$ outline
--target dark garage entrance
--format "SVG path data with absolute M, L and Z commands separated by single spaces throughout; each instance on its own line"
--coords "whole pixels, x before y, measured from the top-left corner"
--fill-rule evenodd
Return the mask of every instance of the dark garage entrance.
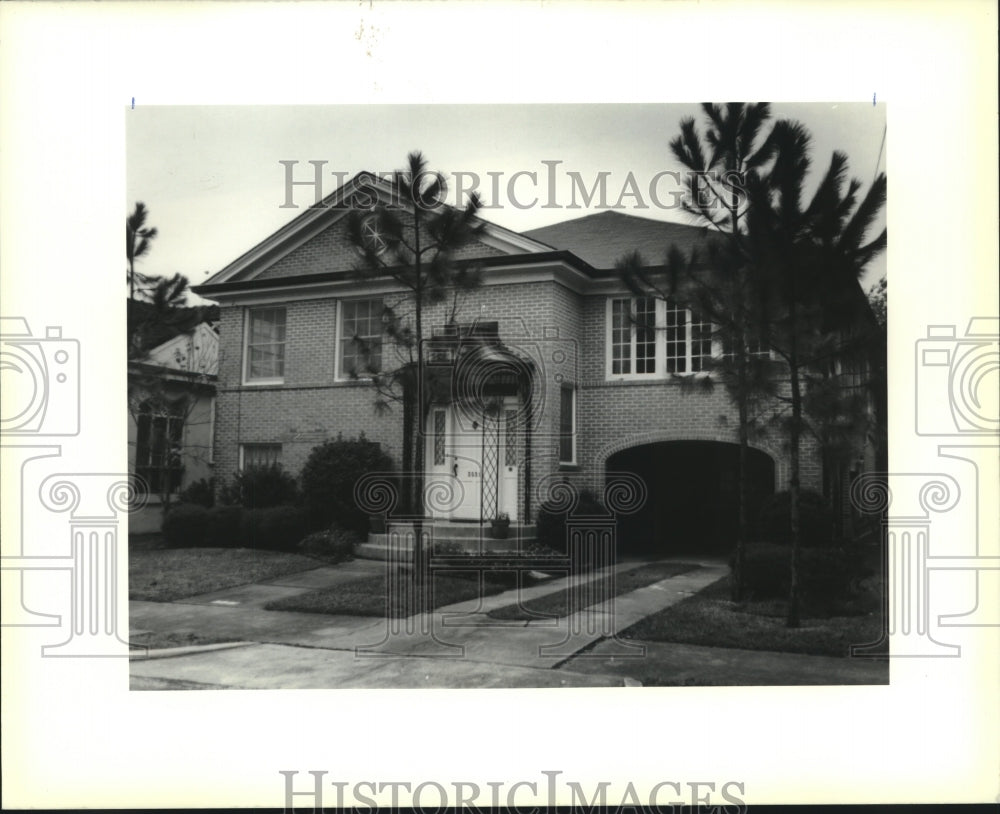
M 622 553 L 727 553 L 734 543 L 738 524 L 738 445 L 719 442 L 693 441 L 669 441 L 633 447 L 610 456 L 606 466 L 606 472 L 633 472 L 644 480 L 648 492 L 645 506 L 634 515 L 621 517 L 619 525 L 619 548 Z M 762 503 L 774 490 L 774 462 L 767 454 L 751 448 L 748 455 L 749 475 L 749 519 L 754 521 Z

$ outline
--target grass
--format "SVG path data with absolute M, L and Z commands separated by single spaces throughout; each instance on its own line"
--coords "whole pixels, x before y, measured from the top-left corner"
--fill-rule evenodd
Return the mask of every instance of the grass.
M 130 637 L 130 644 L 133 650 L 143 647 L 153 650 L 212 644 L 232 641 L 232 637 L 223 637 L 186 631 L 187 632 L 153 632 L 138 634 Z
M 532 620 L 543 614 L 560 618 L 567 616 L 570 612 L 570 589 L 562 589 L 525 602 L 507 605 L 488 612 L 490 618 L 506 620 Z M 699 566 L 685 563 L 651 563 L 615 575 L 613 596 L 624 594 L 667 578 L 688 572 Z M 604 586 L 592 583 L 572 586 L 575 592 L 573 607 L 578 608 L 596 595 L 604 599 L 611 598 L 610 578 L 604 577 Z
M 129 552 L 129 600 L 168 602 L 217 590 L 261 581 L 318 567 L 322 563 L 312 558 L 290 553 L 238 548 L 192 548 L 188 549 L 140 548 Z
M 273 601 L 264 606 L 268 610 L 274 610 L 383 617 L 387 616 L 387 598 L 389 594 L 385 573 L 379 573 L 331 587 Z M 481 589 L 478 580 L 437 574 L 433 579 L 430 606 L 434 609 L 458 602 L 499 593 L 507 589 L 506 585 L 487 576 Z M 388 609 L 388 617 L 399 618 L 409 615 L 409 607 L 404 597 L 394 596 Z M 404 574 L 403 582 L 407 585 L 407 578 Z
M 863 594 L 811 611 L 807 605 L 799 628 L 790 629 L 785 626 L 785 602 L 777 600 L 736 602 L 730 600 L 729 577 L 724 577 L 693 596 L 646 618 L 624 631 L 622 637 L 648 641 L 673 642 L 707 646 L 844 657 L 848 656 L 850 646 L 876 642 L 881 636 L 881 615 L 877 590 L 870 589 Z

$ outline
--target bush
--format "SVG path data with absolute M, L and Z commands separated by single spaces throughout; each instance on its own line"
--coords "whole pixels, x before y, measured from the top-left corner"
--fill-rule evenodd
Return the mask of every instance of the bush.
M 832 601 L 846 598 L 856 593 L 858 584 L 866 573 L 859 551 L 852 548 L 804 549 L 800 549 L 800 583 L 802 596 L 813 605 L 825 605 Z M 790 588 L 790 549 L 786 545 L 755 543 L 747 545 L 744 566 L 744 584 L 748 596 L 753 599 L 786 599 Z
M 242 534 L 244 545 L 249 548 L 293 552 L 297 551 L 297 545 L 307 531 L 306 517 L 302 510 L 291 506 L 274 506 L 274 507 L 250 509 L 243 511 Z
M 341 435 L 334 441 L 329 441 L 313 449 L 301 473 L 301 482 L 303 501 L 313 527 L 320 528 L 335 523 L 341 528 L 353 530 L 363 535 L 368 532 L 368 514 L 357 505 L 354 492 L 356 482 L 366 474 L 392 471 L 393 463 L 391 457 L 381 449 L 380 444 L 367 440 L 363 434 L 357 439 L 344 439 Z
M 207 479 L 203 478 L 189 484 L 185 489 L 180 492 L 178 496 L 179 502 L 189 504 L 196 504 L 211 509 L 214 505 L 214 479 Z
M 802 547 L 829 547 L 833 540 L 833 516 L 822 494 L 803 489 L 800 493 L 800 539 Z M 790 519 L 790 492 L 782 491 L 769 498 L 762 507 L 759 518 L 759 534 L 764 541 L 787 545 L 791 542 Z
M 284 471 L 279 463 L 270 465 L 249 467 L 234 475 L 233 482 L 220 490 L 220 502 L 229 505 L 238 505 L 248 509 L 260 509 L 296 503 L 298 492 L 295 477 Z
M 311 533 L 299 542 L 297 548 L 300 554 L 318 557 L 331 562 L 341 562 L 352 559 L 355 544 L 363 541 L 362 537 L 355 531 L 351 529 L 344 529 L 334 525 L 329 530 Z
M 169 546 L 176 547 L 197 547 L 205 545 L 207 536 L 209 510 L 202 506 L 195 504 L 179 503 L 170 509 L 163 520 L 162 531 L 163 536 Z
M 239 506 L 217 506 L 209 509 L 207 521 L 207 545 L 221 547 L 242 547 L 244 542 L 243 516 L 244 510 Z
M 559 510 L 557 501 L 547 501 L 540 506 L 537 517 L 537 541 L 540 546 L 563 553 L 567 551 L 566 521 L 568 516 L 567 512 Z M 576 505 L 572 512 L 573 517 L 595 516 L 606 517 L 611 516 L 592 492 L 584 490 L 580 492 Z

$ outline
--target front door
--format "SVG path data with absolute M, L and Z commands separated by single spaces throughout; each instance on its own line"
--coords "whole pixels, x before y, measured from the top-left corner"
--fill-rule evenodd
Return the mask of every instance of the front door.
M 428 416 L 426 457 L 427 465 L 427 503 L 430 514 L 435 517 L 475 521 L 489 521 L 499 512 L 505 512 L 513 523 L 517 518 L 518 449 L 514 406 L 507 406 L 496 415 L 472 419 L 463 411 L 460 416 L 454 406 L 434 405 Z

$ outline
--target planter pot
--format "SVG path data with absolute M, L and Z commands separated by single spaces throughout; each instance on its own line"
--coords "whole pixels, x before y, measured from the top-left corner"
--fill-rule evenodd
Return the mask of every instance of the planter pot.
M 492 537 L 495 539 L 507 539 L 509 534 L 509 521 L 492 521 Z

